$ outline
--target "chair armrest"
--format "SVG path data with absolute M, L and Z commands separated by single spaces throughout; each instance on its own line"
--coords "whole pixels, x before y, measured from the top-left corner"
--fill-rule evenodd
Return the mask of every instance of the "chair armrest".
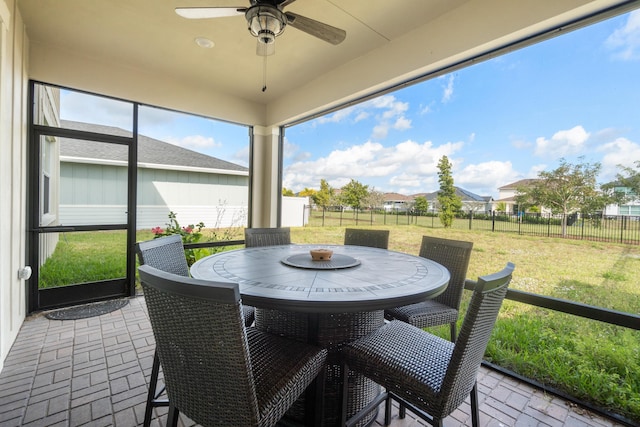
M 469 279 L 465 279 L 464 285 L 464 289 L 473 291 L 475 288 L 477 284 L 477 281 Z

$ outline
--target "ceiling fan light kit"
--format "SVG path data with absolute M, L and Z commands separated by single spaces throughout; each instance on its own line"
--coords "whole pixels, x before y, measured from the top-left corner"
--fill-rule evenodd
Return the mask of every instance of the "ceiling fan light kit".
M 251 34 L 259 39 L 259 41 L 265 44 L 270 44 L 275 42 L 275 38 L 283 32 L 287 23 L 287 19 L 284 13 L 272 6 L 259 6 L 251 6 L 246 12 L 245 16 L 248 23 L 248 28 Z

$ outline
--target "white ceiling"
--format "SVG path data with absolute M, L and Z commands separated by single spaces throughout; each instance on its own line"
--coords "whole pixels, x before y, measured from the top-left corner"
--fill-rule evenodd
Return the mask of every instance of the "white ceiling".
M 533 35 L 623 2 L 619 0 L 415 0 L 392 1 L 372 0 L 297 0 L 284 9 L 346 30 L 347 38 L 341 45 L 333 46 L 289 26 L 276 41 L 276 54 L 267 58 L 267 90 L 262 92 L 263 58 L 255 55 L 256 39 L 249 34 L 244 16 L 189 21 L 173 12 L 176 7 L 199 6 L 249 6 L 247 0 L 18 0 L 30 46 L 30 76 L 35 79 L 122 98 L 202 114 L 238 122 L 265 126 L 286 123 L 336 106 Z M 211 50 L 197 47 L 195 37 L 206 37 L 216 44 Z

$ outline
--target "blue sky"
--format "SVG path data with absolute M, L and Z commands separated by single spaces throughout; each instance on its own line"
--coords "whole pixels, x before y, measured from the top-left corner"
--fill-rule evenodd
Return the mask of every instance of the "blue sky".
M 523 178 L 535 178 L 540 170 L 554 170 L 561 158 L 574 163 L 583 155 L 586 162 L 603 164 L 599 182 L 612 181 L 620 164 L 631 166 L 640 156 L 640 11 L 635 11 L 395 92 L 308 122 L 286 129 L 283 186 L 297 192 L 305 187 L 319 188 L 320 179 L 326 179 L 334 187 L 339 188 L 353 178 L 379 191 L 409 194 L 437 191 L 437 162 L 444 154 L 452 161 L 455 184 L 477 194 L 498 197 L 498 187 Z M 145 107 L 141 115 L 140 129 L 143 134 L 241 164 L 247 165 L 247 128 Z M 94 112 L 83 103 L 73 101 L 77 94 L 69 94 L 63 102 L 62 118 L 84 120 Z M 102 123 L 122 126 L 114 112 L 121 107 L 103 107 L 94 107 Z M 114 122 L 104 123 L 106 117 L 113 117 Z M 107 115 L 103 108 L 113 110 Z

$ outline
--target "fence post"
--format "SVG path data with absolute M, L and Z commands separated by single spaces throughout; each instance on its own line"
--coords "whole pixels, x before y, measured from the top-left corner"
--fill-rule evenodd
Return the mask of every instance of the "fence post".
M 472 230 L 472 223 L 473 211 L 470 210 L 469 213 L 469 230 Z
M 494 209 L 492 212 L 492 232 L 495 232 L 495 224 L 496 212 Z
M 547 234 L 549 238 L 550 237 L 550 233 L 551 221 L 551 213 L 549 213 L 548 224 L 548 230 Z
M 371 225 L 373 225 L 374 219 L 374 212 L 373 208 L 371 209 L 370 210 L 371 213 L 370 218 L 371 218 L 370 221 Z
M 326 206 L 323 206 L 322 215 L 322 225 L 324 228 L 325 224 L 325 218 Z
M 340 219 L 339 223 L 340 227 L 342 226 L 343 214 L 343 212 L 344 210 L 342 206 L 340 208 Z
M 621 218 L 620 225 L 621 223 L 620 232 L 620 243 L 623 243 L 624 239 L 624 238 L 625 218 L 627 218 L 623 215 L 619 217 Z

